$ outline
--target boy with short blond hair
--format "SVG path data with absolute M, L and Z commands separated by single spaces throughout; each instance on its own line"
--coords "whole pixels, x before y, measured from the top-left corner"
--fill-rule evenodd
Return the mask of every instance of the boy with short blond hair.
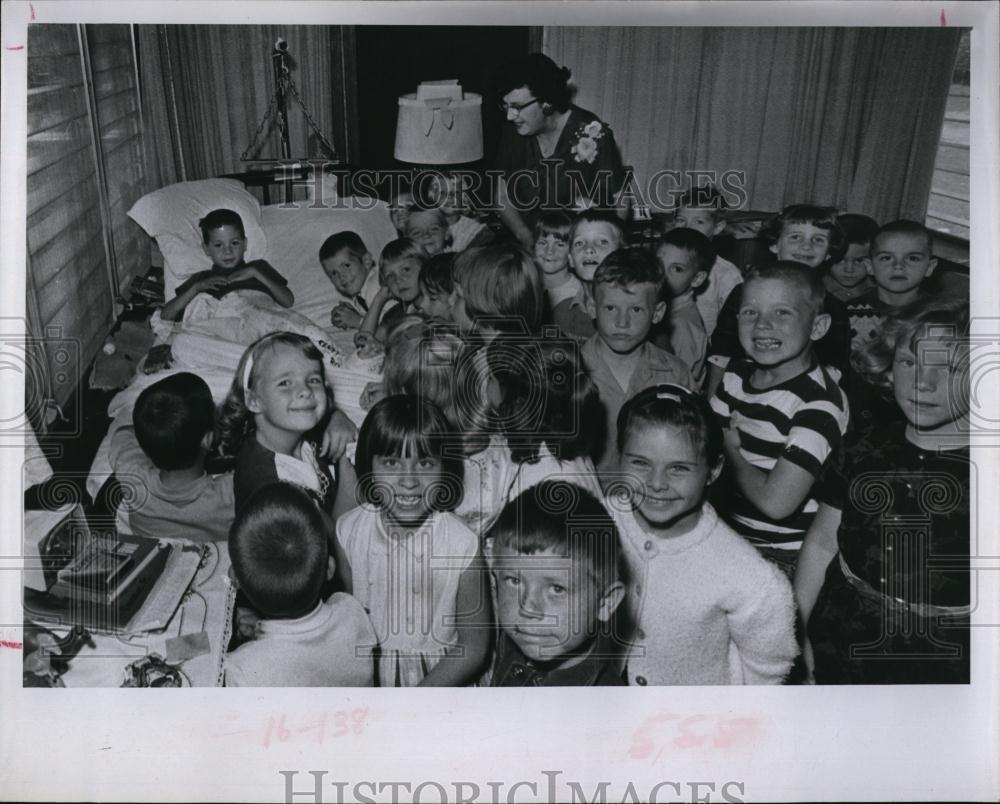
M 839 385 L 839 370 L 819 364 L 813 346 L 830 328 L 830 315 L 822 311 L 825 293 L 820 274 L 794 261 L 781 261 L 752 271 L 744 283 L 738 317 L 740 342 L 748 358 L 731 360 L 711 404 L 725 430 L 724 446 L 728 482 L 718 483 L 717 508 L 730 525 L 791 576 L 803 538 L 819 505 L 812 492 L 826 461 L 839 446 L 847 428 L 849 412 L 846 395 Z
M 618 218 L 611 214 L 591 209 L 579 213 L 573 223 L 569 236 L 569 264 L 582 286 L 573 298 L 567 299 L 554 306 L 552 314 L 553 322 L 567 335 L 582 338 L 592 337 L 596 331 L 593 319 L 588 307 L 592 282 L 597 268 L 608 255 L 627 244 L 624 231 Z
M 650 385 L 669 383 L 692 387 L 691 371 L 679 358 L 647 341 L 652 327 L 662 319 L 666 311 L 666 303 L 663 299 L 664 275 L 655 257 L 643 248 L 633 247 L 612 252 L 601 264 L 593 276 L 592 298 L 589 303 L 589 312 L 596 322 L 597 332 L 582 345 L 581 354 L 586 370 L 597 387 L 606 412 L 605 448 L 596 467 L 603 486 L 611 480 L 617 464 L 615 437 L 618 413 L 625 401 Z

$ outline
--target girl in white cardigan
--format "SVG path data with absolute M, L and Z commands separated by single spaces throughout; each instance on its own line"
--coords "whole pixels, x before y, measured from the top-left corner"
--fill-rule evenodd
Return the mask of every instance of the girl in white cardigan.
M 722 467 L 722 433 L 706 400 L 679 385 L 658 385 L 642 391 L 624 405 L 618 419 L 619 478 L 609 487 L 606 502 L 618 526 L 629 574 L 627 602 L 632 621 L 631 642 L 625 671 L 629 685 L 779 684 L 784 680 L 798 651 L 794 632 L 795 612 L 791 588 L 783 574 L 721 520 L 705 499 L 707 486 L 718 477 Z

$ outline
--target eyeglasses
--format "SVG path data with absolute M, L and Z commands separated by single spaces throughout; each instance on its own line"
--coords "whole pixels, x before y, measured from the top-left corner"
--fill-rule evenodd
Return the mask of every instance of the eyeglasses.
M 536 98 L 524 103 L 511 103 L 509 104 L 502 101 L 498 101 L 498 107 L 505 115 L 512 111 L 519 114 L 525 109 L 540 101 Z

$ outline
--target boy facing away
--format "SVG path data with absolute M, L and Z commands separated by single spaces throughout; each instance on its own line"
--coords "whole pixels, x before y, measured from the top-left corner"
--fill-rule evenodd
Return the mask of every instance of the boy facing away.
M 241 591 L 263 617 L 256 624 L 254 637 L 229 653 L 225 661 L 227 686 L 371 686 L 373 682 L 375 633 L 368 617 L 358 600 L 345 593 L 334 593 L 325 603 L 321 598 L 321 589 L 335 572 L 335 561 L 328 548 L 328 535 L 331 525 L 305 491 L 285 482 L 263 486 L 241 510 L 230 532 L 229 547 L 233 573 Z
M 200 542 L 225 540 L 233 518 L 234 502 L 232 473 L 215 476 L 205 473 L 204 462 L 213 439 L 215 407 L 209 388 L 203 379 L 191 373 L 184 372 L 171 375 L 143 389 L 135 404 L 131 427 L 122 426 L 113 433 L 110 444 L 110 463 L 120 483 L 134 487 L 133 493 L 125 494 L 117 516 L 119 529 L 127 533 L 153 538 L 180 538 Z
M 622 685 L 620 647 L 615 644 L 611 630 L 612 619 L 624 596 L 621 551 L 617 529 L 603 505 L 588 492 L 564 481 L 546 481 L 521 493 L 506 505 L 489 531 L 490 563 L 496 582 L 497 618 L 501 630 L 491 682 L 492 686 L 587 686 Z M 552 503 L 560 500 L 573 500 L 572 507 Z
M 175 297 L 164 305 L 159 314 L 163 321 L 174 321 L 182 318 L 187 305 L 200 293 L 207 293 L 218 299 L 235 290 L 257 290 L 267 294 L 282 307 L 291 307 L 294 303 L 294 296 L 287 286 L 287 281 L 265 260 L 243 261 L 247 243 L 243 221 L 237 212 L 226 209 L 218 209 L 207 214 L 198 224 L 203 237 L 202 249 L 212 261 L 212 267 L 191 276 L 176 289 Z
M 664 275 L 655 257 L 643 248 L 634 247 L 616 251 L 608 256 L 593 275 L 593 297 L 588 308 L 596 321 L 597 333 L 581 346 L 581 355 L 585 368 L 596 386 L 606 414 L 606 432 L 605 445 L 597 469 L 603 487 L 612 479 L 617 463 L 615 436 L 618 413 L 625 401 L 650 385 L 669 383 L 692 387 L 691 371 L 680 359 L 647 341 L 652 327 L 662 319 L 666 311 L 666 304 L 663 300 Z
M 805 534 L 818 507 L 812 490 L 826 461 L 839 446 L 847 428 L 849 412 L 837 369 L 819 364 L 813 346 L 830 327 L 830 316 L 822 311 L 825 293 L 820 274 L 797 262 L 781 261 L 752 271 L 744 283 L 739 318 L 739 338 L 748 358 L 731 361 L 711 405 L 725 430 L 724 446 L 730 483 L 719 484 L 724 493 L 717 495 L 717 507 L 732 527 L 748 538 L 762 553 L 791 575 Z
M 379 289 L 378 272 L 374 270 L 375 262 L 360 236 L 352 231 L 342 231 L 328 237 L 319 250 L 319 260 L 323 271 L 343 299 L 332 308 L 330 318 L 332 326 L 342 329 L 358 329 Z

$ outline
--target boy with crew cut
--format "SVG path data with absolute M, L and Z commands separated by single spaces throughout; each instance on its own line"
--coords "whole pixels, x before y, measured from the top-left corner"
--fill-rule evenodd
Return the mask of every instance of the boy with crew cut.
M 194 274 L 177 287 L 175 296 L 161 308 L 160 317 L 165 321 L 173 321 L 181 319 L 188 304 L 200 293 L 207 293 L 218 299 L 233 291 L 242 290 L 257 290 L 267 294 L 282 307 L 291 307 L 294 303 L 294 296 L 287 286 L 287 280 L 264 260 L 244 261 L 247 242 L 243 221 L 238 213 L 227 209 L 217 209 L 209 213 L 198 222 L 203 238 L 202 249 L 212 261 L 212 268 Z
M 716 507 L 728 523 L 791 577 L 802 541 L 819 505 L 812 492 L 825 463 L 839 446 L 847 428 L 849 412 L 846 395 L 839 385 L 840 375 L 836 368 L 819 364 L 813 346 L 830 327 L 830 315 L 822 311 L 825 291 L 820 274 L 797 262 L 781 261 L 752 271 L 745 281 L 738 317 L 739 339 L 748 358 L 731 360 L 711 404 L 725 430 L 724 447 L 728 482 L 717 484 Z
M 665 315 L 666 303 L 663 299 L 665 280 L 663 272 L 655 257 L 643 248 L 633 247 L 612 252 L 594 273 L 589 311 L 595 320 L 597 332 L 581 346 L 581 356 L 586 370 L 597 387 L 606 415 L 605 448 L 596 466 L 603 487 L 613 479 L 617 462 L 615 433 L 618 413 L 625 401 L 650 385 L 670 382 L 692 388 L 691 372 L 679 358 L 647 341 L 650 331 Z
M 589 303 L 594 275 L 598 267 L 609 254 L 626 245 L 625 233 L 618 218 L 612 214 L 590 209 L 577 214 L 569 234 L 569 265 L 582 286 L 573 297 L 560 302 L 553 307 L 552 320 L 565 334 L 580 338 L 590 338 L 596 331 Z
M 227 654 L 225 662 L 226 686 L 274 687 L 307 686 L 372 686 L 374 674 L 373 649 L 377 641 L 372 624 L 360 603 L 350 595 L 339 591 L 323 602 L 321 595 L 325 583 L 333 577 L 336 567 L 328 546 L 332 525 L 305 490 L 288 483 L 275 483 L 262 487 L 242 509 L 232 527 L 229 539 L 229 553 L 239 590 L 263 617 L 256 622 L 254 637 Z
M 488 532 L 490 564 L 496 583 L 497 619 L 501 630 L 491 681 L 492 686 L 589 686 L 622 685 L 620 645 L 613 640 L 611 624 L 624 595 L 623 564 L 618 532 L 604 505 L 586 491 L 564 481 L 546 481 L 521 493 L 506 505 Z
M 721 194 L 712 186 L 698 186 L 686 191 L 678 201 L 673 228 L 689 228 L 699 232 L 711 241 L 723 232 L 727 224 L 725 217 L 726 203 Z M 709 269 L 706 282 L 701 286 L 694 297 L 704 325 L 706 335 L 710 337 L 715 328 L 720 311 L 732 290 L 743 281 L 742 273 L 736 265 L 717 253 Z
M 140 393 L 133 410 L 131 427 L 126 424 L 113 425 L 109 456 L 111 466 L 120 484 L 135 486 L 133 493 L 125 494 L 117 515 L 117 525 L 122 532 L 153 538 L 170 537 L 202 542 L 225 540 L 233 518 L 234 500 L 232 472 L 214 477 L 204 470 L 205 459 L 212 442 L 215 420 L 215 406 L 208 384 L 193 373 L 181 372 L 167 377 L 147 387 Z
M 332 308 L 330 318 L 332 325 L 340 329 L 358 329 L 379 289 L 378 272 L 374 270 L 375 262 L 360 236 L 354 231 L 342 231 L 328 237 L 319 250 L 319 260 L 323 271 L 343 299 Z

